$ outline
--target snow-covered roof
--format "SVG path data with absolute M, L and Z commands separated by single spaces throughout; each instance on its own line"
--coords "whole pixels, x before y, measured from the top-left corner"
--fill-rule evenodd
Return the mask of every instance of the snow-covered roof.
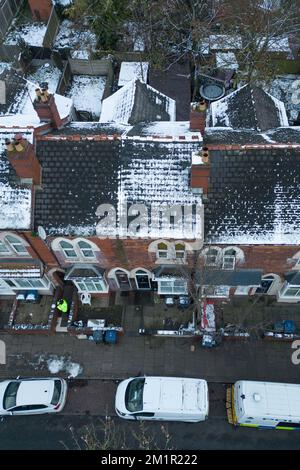
M 149 224 L 141 227 L 137 237 L 160 237 L 193 239 L 200 235 L 202 224 L 202 216 L 200 212 L 201 196 L 193 193 L 190 187 L 189 174 L 193 152 L 201 150 L 201 139 L 181 139 L 179 135 L 176 140 L 171 139 L 167 140 L 144 137 L 129 137 L 125 134 L 117 136 L 113 128 L 110 136 L 93 126 L 76 127 L 73 133 L 80 137 L 75 143 L 66 133 L 64 128 L 37 140 L 37 152 L 42 166 L 47 165 L 48 171 L 43 174 L 44 190 L 36 194 L 35 211 L 35 224 L 43 226 L 49 235 L 96 235 L 102 236 L 132 235 L 129 228 L 121 222 L 126 208 L 141 203 L 149 214 Z M 164 219 L 160 221 L 160 214 L 157 220 L 154 214 L 168 208 L 176 210 L 174 206 L 185 208 L 185 224 L 173 223 Z M 101 223 L 101 206 L 110 203 L 116 211 L 118 225 Z M 61 166 L 59 174 L 55 171 L 57 165 Z M 68 158 L 62 158 L 67 152 Z M 58 204 L 62 210 L 57 211 Z M 59 132 L 63 133 L 59 140 Z M 65 174 L 69 175 L 66 181 Z
M 5 139 L 12 139 L 16 133 L 21 133 L 26 137 L 28 141 L 32 142 L 33 138 L 33 129 L 23 128 L 9 128 L 5 129 L 3 127 L 0 131 L 0 215 L 0 229 L 20 229 L 18 230 L 29 229 L 31 225 L 32 189 L 19 184 L 14 171 L 6 157 Z
M 31 82 L 37 84 L 44 82 L 48 82 L 48 89 L 50 93 L 55 93 L 62 74 L 62 72 L 50 62 L 46 62 L 38 67 L 33 71 L 27 75 L 26 79 Z
M 118 86 L 123 86 L 132 80 L 137 79 L 141 80 L 143 82 L 147 83 L 148 69 L 149 65 L 148 62 L 122 62 L 121 65 L 118 83 Z
M 289 126 L 284 104 L 279 100 L 257 87 L 253 87 L 248 84 L 233 92 L 219 100 L 212 103 L 210 108 L 211 116 L 212 126 L 217 127 L 231 127 L 234 129 L 254 129 L 262 131 L 282 126 Z
M 288 37 L 284 36 L 280 36 L 274 37 L 269 38 L 265 36 L 262 36 L 258 41 L 258 45 L 261 45 L 263 48 L 266 43 L 267 45 L 267 51 L 272 52 L 282 52 L 291 53 L 291 50 Z
M 217 52 L 215 55 L 217 68 L 233 69 L 237 70 L 239 67 L 235 54 L 232 52 Z
M 210 186 L 208 206 L 210 211 L 205 216 L 206 230 L 206 241 L 210 243 L 234 244 L 270 244 L 299 245 L 300 233 L 300 215 L 298 210 L 300 202 L 300 144 L 286 144 L 252 145 L 236 146 L 234 151 L 230 148 L 222 150 L 210 150 Z
M 33 107 L 33 102 L 35 98 L 35 90 L 39 84 L 27 80 L 12 69 L 5 69 L 0 76 L 0 80 L 4 80 L 6 85 L 6 104 L 0 104 L 0 126 L 10 126 L 15 125 L 26 126 L 37 126 L 41 124 L 39 118 Z M 61 95 L 54 93 L 57 108 L 61 118 L 62 119 L 69 117 L 73 106 L 72 100 Z
M 129 82 L 112 95 L 103 100 L 101 114 L 99 122 L 116 122 L 124 124 L 136 124 L 140 122 L 149 122 L 161 120 L 164 121 L 175 121 L 176 117 L 176 105 L 174 100 L 159 92 L 149 85 L 135 79 Z
M 179 137 L 184 140 L 189 141 L 196 141 L 194 140 L 202 141 L 202 136 L 200 132 L 190 130 L 190 121 L 158 121 L 160 122 L 155 122 L 138 124 L 134 126 L 127 132 L 127 136 L 131 136 L 136 137 L 140 136 L 143 137 L 151 137 L 160 138 L 163 140 L 179 140 Z
M 239 35 L 210 35 L 209 38 L 209 42 L 210 50 L 214 51 L 215 50 L 237 50 L 242 48 L 242 37 Z

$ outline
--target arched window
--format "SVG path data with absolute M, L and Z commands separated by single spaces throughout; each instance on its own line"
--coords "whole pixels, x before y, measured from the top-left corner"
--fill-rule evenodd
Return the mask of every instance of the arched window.
M 235 266 L 236 256 L 236 250 L 235 250 L 232 248 L 228 249 L 225 249 L 223 257 L 223 263 L 222 268 L 228 270 L 233 270 Z
M 214 248 L 209 248 L 205 255 L 206 262 L 205 264 L 209 266 L 214 266 L 217 264 L 218 250 Z
M 77 255 L 74 249 L 72 244 L 63 240 L 59 242 L 59 244 L 66 258 L 77 258 Z
M 94 258 L 94 253 L 91 245 L 88 243 L 84 241 L 79 241 L 78 244 L 78 246 L 83 257 L 86 258 Z
M 158 258 L 167 258 L 168 256 L 168 247 L 166 243 L 160 242 L 157 246 L 157 254 Z
M 11 235 L 7 235 L 5 238 L 5 239 L 16 253 L 21 254 L 28 254 L 27 250 L 20 239 L 15 237 Z
M 185 245 L 182 243 L 179 243 L 175 244 L 175 247 L 176 259 L 184 259 L 185 257 Z

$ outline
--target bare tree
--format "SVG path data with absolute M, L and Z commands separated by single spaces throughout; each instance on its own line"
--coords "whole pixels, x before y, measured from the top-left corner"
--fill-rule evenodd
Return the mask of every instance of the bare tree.
M 276 64 L 274 60 L 275 55 L 280 56 L 282 45 L 284 40 L 292 40 L 295 35 L 299 34 L 300 29 L 300 25 L 297 1 L 293 0 L 282 0 L 273 4 L 274 8 L 271 7 L 271 3 L 267 4 L 260 0 L 222 0 L 222 7 L 221 28 L 223 33 L 231 33 L 233 37 L 238 35 L 241 37 L 242 45 L 236 53 L 241 70 L 245 72 L 245 78 L 247 82 L 265 79 L 272 78 L 276 72 Z
M 125 431 L 125 427 L 120 426 L 115 420 L 108 416 L 104 419 L 100 419 L 97 427 L 93 423 L 85 426 L 76 433 L 73 427 L 70 427 L 71 437 L 73 442 L 78 450 L 127 450 L 131 449 L 148 450 L 174 450 L 171 443 L 172 438 L 166 425 L 161 425 L 158 433 L 157 428 L 153 432 L 145 421 L 139 421 L 137 429 L 133 428 L 128 432 Z M 64 442 L 60 442 L 64 447 L 68 448 Z

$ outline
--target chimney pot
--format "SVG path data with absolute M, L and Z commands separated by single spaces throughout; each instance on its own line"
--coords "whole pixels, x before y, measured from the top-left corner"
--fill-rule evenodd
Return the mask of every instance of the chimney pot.
M 199 111 L 202 112 L 206 111 L 207 107 L 206 101 L 203 98 L 201 101 L 200 99 L 199 106 Z
M 41 96 L 40 94 L 41 100 L 44 104 L 45 103 L 48 101 L 48 96 L 45 96 L 47 95 L 43 92 L 41 92 Z
M 21 143 L 22 142 L 19 142 L 15 141 L 15 149 L 17 152 L 21 152 L 24 151 L 25 148 L 24 147 Z
M 35 154 L 34 146 L 24 138 L 21 134 L 17 134 L 13 142 L 8 139 L 5 141 L 8 154 L 8 158 L 10 162 L 15 170 L 16 174 L 21 178 L 27 179 L 31 179 L 35 185 L 39 185 L 41 182 L 41 168 L 38 160 Z
M 41 92 L 40 88 L 36 88 L 35 90 L 36 96 L 37 101 L 41 101 Z
M 14 151 L 14 146 L 12 142 L 8 139 L 6 139 L 5 142 L 6 148 L 8 152 Z

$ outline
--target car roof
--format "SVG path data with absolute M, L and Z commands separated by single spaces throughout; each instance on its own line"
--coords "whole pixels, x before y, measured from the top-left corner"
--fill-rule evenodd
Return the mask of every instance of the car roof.
M 54 389 L 54 380 L 45 380 L 29 380 L 21 381 L 17 393 L 16 402 L 16 406 L 34 405 L 35 404 L 49 405 L 51 401 L 53 395 Z

